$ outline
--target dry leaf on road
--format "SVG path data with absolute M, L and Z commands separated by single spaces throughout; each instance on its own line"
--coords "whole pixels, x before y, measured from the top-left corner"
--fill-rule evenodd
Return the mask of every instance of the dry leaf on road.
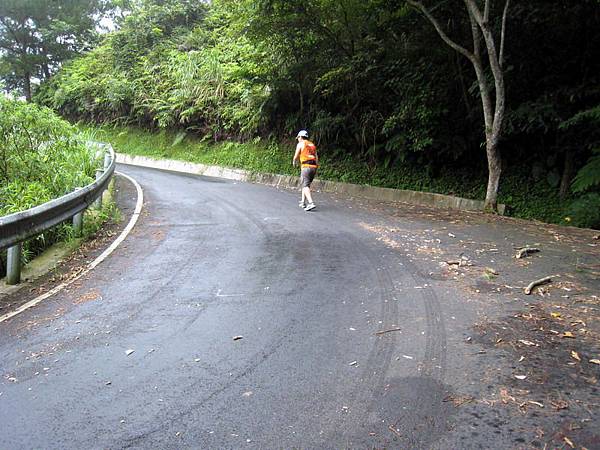
M 552 401 L 551 403 L 553 407 L 557 410 L 567 409 L 569 406 L 568 402 L 567 402 L 563 400 L 559 400 L 555 401 Z
M 502 403 L 506 404 L 510 401 L 511 401 L 515 402 L 516 400 L 513 396 L 509 395 L 508 390 L 506 389 L 500 389 L 500 396 Z

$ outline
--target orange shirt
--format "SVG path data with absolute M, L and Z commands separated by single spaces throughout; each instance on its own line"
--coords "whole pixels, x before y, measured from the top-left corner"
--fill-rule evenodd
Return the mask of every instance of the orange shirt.
M 304 140 L 301 142 L 302 146 L 300 156 L 300 162 L 302 168 L 314 168 L 318 167 L 317 160 L 317 152 L 316 145 L 312 142 L 308 140 Z

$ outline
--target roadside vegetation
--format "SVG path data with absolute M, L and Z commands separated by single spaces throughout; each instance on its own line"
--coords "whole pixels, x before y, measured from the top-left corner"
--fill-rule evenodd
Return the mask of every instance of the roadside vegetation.
M 47 202 L 93 182 L 96 169 L 101 163 L 86 144 L 85 139 L 77 129 L 48 108 L 2 96 L 0 100 L 0 216 L 19 212 Z M 66 224 L 54 228 L 25 243 L 23 249 L 25 263 L 57 240 L 73 239 L 72 228 Z M 89 214 L 84 232 L 92 234 L 111 213 L 109 208 L 105 212 Z M 5 271 L 5 253 L 0 258 L 0 275 L 3 276 Z
M 50 109 L 10 98 L 0 97 L 0 215 L 5 215 L 27 209 L 41 204 L 70 192 L 77 187 L 83 187 L 93 181 L 97 162 L 79 134 L 77 129 L 58 116 Z
M 210 140 L 202 139 L 195 134 L 162 130 L 151 131 L 137 127 L 119 126 L 92 127 L 80 124 L 80 129 L 93 134 L 95 139 L 110 142 L 118 152 L 160 159 L 170 159 L 249 170 L 256 172 L 297 175 L 297 169 L 290 165 L 295 144 L 293 140 L 284 141 L 266 140 L 258 138 L 248 142 L 229 141 L 216 143 Z M 318 178 L 328 180 L 399 189 L 425 191 L 483 200 L 485 193 L 485 175 L 474 176 L 465 169 L 442 170 L 434 177 L 427 173 L 427 169 L 409 165 L 399 168 L 389 168 L 379 165 L 357 165 L 350 155 L 343 155 L 343 149 L 333 150 L 327 149 L 320 152 L 321 165 Z M 570 203 L 562 201 L 555 189 L 547 185 L 522 183 L 522 177 L 516 174 L 505 177 L 505 189 L 499 200 L 509 205 L 509 213 L 516 217 L 566 224 L 570 223 Z
M 497 201 L 508 204 L 513 215 L 578 226 L 600 227 L 600 57 L 600 8 L 595 0 L 548 2 L 541 0 L 514 3 L 467 0 L 458 7 L 442 1 L 215 0 L 208 2 L 165 0 L 114 1 L 103 2 L 103 11 L 110 11 L 117 30 L 99 37 L 67 63 L 32 65 L 30 71 L 45 81 L 33 93 L 33 101 L 49 106 L 73 122 L 137 127 L 151 132 L 168 142 L 169 152 L 182 151 L 181 158 L 209 162 L 209 153 L 224 164 L 289 174 L 286 156 L 277 156 L 299 129 L 307 128 L 326 159 L 320 175 L 332 179 L 453 194 L 484 199 L 492 211 Z M 6 77 L 16 87 L 20 78 Z M 142 133 L 132 130 L 132 140 Z

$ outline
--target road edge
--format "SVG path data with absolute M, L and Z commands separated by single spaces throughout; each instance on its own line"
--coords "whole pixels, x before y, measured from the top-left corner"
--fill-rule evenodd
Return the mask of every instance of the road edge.
M 0 323 L 1 323 L 17 315 L 38 304 L 42 301 L 56 294 L 91 271 L 108 257 L 123 241 L 129 234 L 137 222 L 143 208 L 143 190 L 137 181 L 133 178 L 121 172 L 114 171 L 115 173 L 127 179 L 135 186 L 137 193 L 137 199 L 135 209 L 127 225 L 111 245 L 107 248 L 87 266 L 88 267 L 75 277 L 55 287 L 49 291 L 37 297 L 22 305 L 13 311 L 0 316 Z
M 434 193 L 386 188 L 315 179 L 312 186 L 315 190 L 365 198 L 378 201 L 401 202 L 431 207 L 480 212 L 484 210 L 484 201 L 475 200 Z M 212 177 L 249 182 L 290 189 L 297 189 L 299 185 L 299 177 L 295 176 L 253 172 L 241 169 L 235 169 L 219 166 L 214 166 L 177 160 L 148 158 L 149 157 L 116 153 L 116 159 L 118 163 L 123 164 Z M 503 215 L 507 206 L 503 204 L 498 204 L 499 214 Z

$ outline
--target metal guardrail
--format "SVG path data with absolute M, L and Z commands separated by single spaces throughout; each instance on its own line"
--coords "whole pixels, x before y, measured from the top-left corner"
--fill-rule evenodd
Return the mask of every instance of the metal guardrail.
M 0 218 L 0 250 L 7 248 L 7 284 L 16 284 L 20 282 L 21 263 L 21 252 L 22 242 L 39 234 L 63 222 L 72 219 L 76 235 L 81 233 L 83 222 L 83 211 L 95 203 L 97 207 L 101 207 L 102 194 L 108 186 L 115 169 L 116 159 L 111 144 L 91 142 L 89 144 L 97 147 L 99 151 L 104 151 L 104 168 L 97 170 L 95 182 L 49 202 L 27 210 L 5 216 Z

